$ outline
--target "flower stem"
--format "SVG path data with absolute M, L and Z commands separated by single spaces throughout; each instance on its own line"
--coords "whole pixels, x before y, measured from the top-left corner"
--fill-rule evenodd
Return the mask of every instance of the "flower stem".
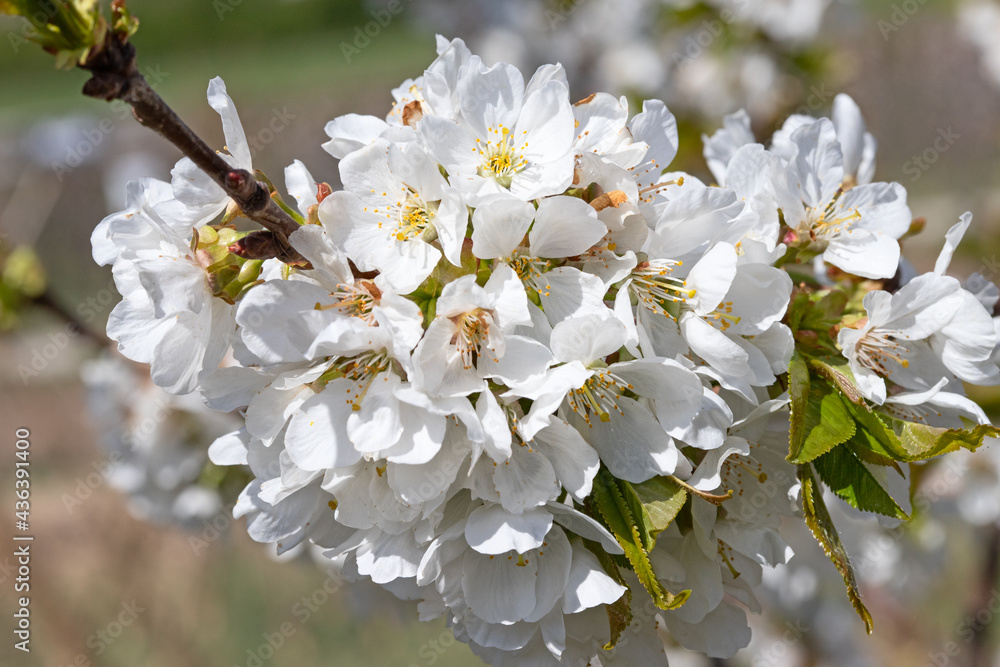
M 91 72 L 92 76 L 83 87 L 84 95 L 108 101 L 119 99 L 132 106 L 134 117 L 143 125 L 154 130 L 169 141 L 215 181 L 239 206 L 245 216 L 271 231 L 275 237 L 275 256 L 285 262 L 303 262 L 304 258 L 288 244 L 288 238 L 300 225 L 271 198 L 267 187 L 257 181 L 251 173 L 242 169 L 234 169 L 193 132 L 152 88 L 136 67 L 136 49 L 128 40 L 127 35 L 108 31 L 104 43 L 92 50 L 80 67 Z

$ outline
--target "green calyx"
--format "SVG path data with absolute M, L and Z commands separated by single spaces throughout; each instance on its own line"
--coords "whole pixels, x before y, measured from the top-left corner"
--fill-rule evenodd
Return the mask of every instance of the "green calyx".
M 90 57 L 102 48 L 109 31 L 123 41 L 132 36 L 138 28 L 138 20 L 125 8 L 123 0 L 112 1 L 110 22 L 101 15 L 99 0 L 0 0 L 0 14 L 23 17 L 30 22 L 30 28 L 23 32 L 24 39 L 38 44 L 45 50 L 56 55 L 58 68 L 68 68 L 85 64 Z
M 206 270 L 208 283 L 214 295 L 231 304 L 239 300 L 248 289 L 258 283 L 263 261 L 243 258 L 231 252 L 230 247 L 243 237 L 247 236 L 249 232 L 240 232 L 229 226 L 206 226 L 196 230 L 192 239 L 192 249 L 198 262 Z

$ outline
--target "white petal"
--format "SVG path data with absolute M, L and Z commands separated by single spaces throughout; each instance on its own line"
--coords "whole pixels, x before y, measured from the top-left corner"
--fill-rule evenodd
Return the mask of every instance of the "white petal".
M 625 342 L 625 327 L 615 318 L 586 315 L 565 320 L 556 325 L 553 329 L 550 341 L 550 347 L 556 359 L 562 362 L 577 361 L 587 364 L 607 356 L 618 350 Z
M 598 276 L 589 274 L 569 266 L 561 266 L 546 272 L 533 280 L 532 285 L 537 289 L 544 313 L 550 324 L 554 326 L 568 318 L 590 314 L 608 317 L 609 312 L 603 302 L 603 298 L 607 290 L 602 279 Z
M 285 169 L 286 190 L 297 200 L 297 208 L 303 217 L 308 217 L 308 207 L 317 204 L 317 182 L 301 161 L 296 160 Z
M 239 167 L 248 170 L 252 169 L 252 162 L 250 150 L 243 127 L 233 102 L 227 93 L 225 84 L 221 78 L 217 77 L 210 81 L 208 89 L 208 103 L 221 115 L 226 143 L 226 149 L 235 158 Z
M 878 232 L 873 233 L 863 229 L 856 229 L 853 234 L 843 234 L 832 240 L 823 255 L 823 260 L 850 273 L 865 278 L 890 278 L 894 275 L 899 264 L 899 243 L 889 235 Z
M 388 129 L 388 125 L 383 119 L 368 115 L 349 114 L 335 119 L 327 124 L 325 130 L 331 140 L 323 144 L 323 149 L 338 159 L 342 159 L 352 152 L 372 142 Z
M 495 487 L 499 495 L 504 509 L 510 512 L 522 512 L 541 505 L 558 497 L 560 489 L 553 466 L 541 452 L 526 445 L 513 446 L 511 455 L 508 460 L 495 463 L 493 478 Z
M 239 430 L 219 437 L 210 445 L 208 451 L 209 459 L 216 465 L 224 466 L 235 465 L 246 465 L 249 439 L 249 435 L 244 427 Z
M 799 175 L 803 186 L 802 199 L 811 208 L 823 208 L 842 186 L 844 170 L 843 165 L 843 157 L 833 124 L 827 119 L 823 118 L 801 127 L 791 134 L 791 140 L 797 147 L 798 151 L 792 163 Z
M 726 185 L 728 165 L 739 148 L 747 144 L 752 144 L 756 141 L 751 128 L 749 115 L 742 109 L 723 118 L 723 128 L 719 129 L 710 137 L 703 135 L 704 156 L 709 167 L 719 184 Z
M 347 389 L 353 384 L 343 378 L 329 383 L 324 391 L 309 398 L 290 419 L 285 439 L 285 446 L 292 461 L 303 470 L 318 470 L 348 466 L 360 460 L 360 453 L 355 450 L 348 436 L 346 425 L 352 411 L 350 406 L 344 399 Z
M 733 454 L 739 454 L 748 457 L 750 453 L 749 444 L 743 438 L 729 437 L 723 446 L 709 451 L 706 454 L 692 476 L 686 482 L 697 489 L 704 491 L 713 491 L 722 485 L 721 468 L 725 461 Z
M 442 256 L 438 249 L 420 240 L 396 244 L 380 255 L 377 261 L 380 272 L 375 283 L 391 288 L 402 294 L 408 294 L 417 288 L 432 272 Z
M 403 432 L 403 426 L 400 420 L 400 407 L 393 393 L 400 382 L 398 377 L 393 372 L 383 372 L 372 379 L 365 392 L 363 400 L 359 400 L 360 410 L 352 410 L 347 422 L 347 432 L 357 451 L 364 453 L 372 453 L 387 450 L 398 441 Z M 353 398 L 353 394 L 341 398 Z
M 564 593 L 569 579 L 573 557 L 573 550 L 563 530 L 554 526 L 547 535 L 544 545 L 531 555 L 530 560 L 536 561 L 538 566 L 535 591 L 536 605 L 532 612 L 526 616 L 525 621 L 531 623 L 540 621 L 554 609 Z
M 521 566 L 509 555 L 489 557 L 470 550 L 465 553 L 463 563 L 462 590 L 467 604 L 475 616 L 489 623 L 512 623 L 522 620 L 534 609 L 536 602 L 534 590 L 536 584 L 537 562 L 528 562 Z
M 556 522 L 575 534 L 590 540 L 600 543 L 606 552 L 612 555 L 621 555 L 625 553 L 613 536 L 600 522 L 585 514 L 566 505 L 555 502 L 549 502 L 546 507 L 553 513 Z
M 634 400 L 621 396 L 615 401 L 621 413 L 613 410 L 607 423 L 593 417 L 591 423 L 585 425 L 581 419 L 578 423 L 584 436 L 599 453 L 603 462 L 616 477 L 632 482 L 642 482 L 658 475 L 668 475 L 673 473 L 678 459 L 678 451 L 672 439 L 649 411 Z
M 493 555 L 504 554 L 512 550 L 521 554 L 541 546 L 553 522 L 552 514 L 542 509 L 532 509 L 519 514 L 512 514 L 499 505 L 480 506 L 470 514 L 465 530 L 465 538 L 470 547 L 482 554 Z
M 686 313 L 681 316 L 679 324 L 681 333 L 686 341 L 693 351 L 722 373 L 735 376 L 743 376 L 748 370 L 748 354 L 738 344 L 693 313 Z
M 497 463 L 505 461 L 511 456 L 512 437 L 506 414 L 500 406 L 494 394 L 484 385 L 484 390 L 480 395 L 476 405 L 476 412 L 482 423 L 486 436 L 484 446 L 488 455 Z
M 495 314 L 499 325 L 506 331 L 510 328 L 520 325 L 527 325 L 531 323 L 531 317 L 528 307 L 528 302 L 524 287 L 514 271 L 508 265 L 504 264 L 493 271 L 484 288 L 495 300 Z
M 549 461 L 554 469 L 560 484 L 576 499 L 582 502 L 591 491 L 593 479 L 598 471 L 600 463 L 598 454 L 584 439 L 577 430 L 557 417 L 550 417 L 549 425 L 538 432 L 535 436 L 536 445 Z
M 576 197 L 558 196 L 542 199 L 535 214 L 535 221 L 529 236 L 532 254 L 537 257 L 558 258 L 580 255 L 598 242 L 607 232 L 606 226 L 598 219 L 596 209 Z
M 628 588 L 619 584 L 606 573 L 594 554 L 580 545 L 573 545 L 572 565 L 563 600 L 562 609 L 565 614 L 573 614 L 603 604 L 611 604 L 620 598 Z
M 686 300 L 698 315 L 707 315 L 718 307 L 730 288 L 737 271 L 737 256 L 735 248 L 727 243 L 720 243 L 711 248 L 691 270 L 685 282 L 687 288 L 695 289 L 695 294 Z
M 663 171 L 673 160 L 676 155 L 679 143 L 676 119 L 661 100 L 643 100 L 642 112 L 632 118 L 629 124 L 629 128 L 635 141 L 647 143 L 649 147 L 644 158 L 644 162 L 633 169 L 637 182 L 641 185 L 652 185 Z
M 962 214 L 960 221 L 951 227 L 946 234 L 945 243 L 936 261 L 934 269 L 934 273 L 941 275 L 946 272 L 950 263 L 955 250 L 966 232 L 972 221 L 972 215 L 969 211 Z
M 860 109 L 854 100 L 846 94 L 839 94 L 835 97 L 831 116 L 835 127 L 835 131 L 843 152 L 843 166 L 845 175 L 856 176 L 863 157 L 865 141 L 866 127 Z
M 445 258 L 455 266 L 461 266 L 461 255 L 469 218 L 468 210 L 458 190 L 451 188 L 446 188 L 443 193 L 442 199 L 436 212 L 433 221 Z
M 377 584 L 386 584 L 399 578 L 413 578 L 416 574 L 422 552 L 417 547 L 411 533 L 405 532 L 398 535 L 381 534 L 372 542 L 366 541 L 357 549 L 357 560 L 358 572 L 369 577 Z
M 528 203 L 506 194 L 498 194 L 483 200 L 476 209 L 472 217 L 473 227 L 472 237 L 473 253 L 478 257 L 484 259 L 508 257 L 521 242 L 528 230 L 534 216 L 534 208 Z

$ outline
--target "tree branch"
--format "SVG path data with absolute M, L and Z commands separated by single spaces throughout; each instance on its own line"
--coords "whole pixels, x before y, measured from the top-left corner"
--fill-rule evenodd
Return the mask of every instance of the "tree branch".
M 87 96 L 109 101 L 120 99 L 131 106 L 135 117 L 141 124 L 154 130 L 169 141 L 208 175 L 235 201 L 245 216 L 272 232 L 274 237 L 274 256 L 287 263 L 303 263 L 305 259 L 288 243 L 288 237 L 300 226 L 271 198 L 269 188 L 257 181 L 251 173 L 242 169 L 234 169 L 189 128 L 151 87 L 136 67 L 136 50 L 126 37 L 108 30 L 104 43 L 92 51 L 81 67 L 91 72 L 92 78 L 86 82 L 82 92 Z
M 109 345 L 111 341 L 105 336 L 95 331 L 65 308 L 55 299 L 50 291 L 47 288 L 43 293 L 32 299 L 32 303 L 46 309 L 62 319 L 69 324 L 73 326 L 77 333 L 91 340 L 101 347 L 105 347 Z

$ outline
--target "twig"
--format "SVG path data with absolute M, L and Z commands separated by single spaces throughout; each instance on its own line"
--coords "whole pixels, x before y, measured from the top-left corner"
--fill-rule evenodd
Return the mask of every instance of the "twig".
M 251 173 L 243 169 L 234 169 L 187 126 L 151 87 L 136 67 L 136 49 L 124 35 L 108 31 L 103 44 L 93 50 L 81 67 L 91 72 L 92 78 L 86 82 L 82 92 L 87 96 L 109 101 L 120 99 L 131 106 L 135 117 L 141 124 L 154 130 L 168 140 L 207 174 L 235 201 L 245 215 L 274 234 L 274 255 L 286 263 L 306 261 L 288 242 L 288 238 L 299 226 L 271 197 L 268 187 L 257 181 Z
M 110 342 L 108 338 L 103 335 L 96 332 L 90 328 L 62 306 L 53 296 L 48 289 L 38 296 L 33 298 L 32 302 L 37 305 L 47 309 L 74 327 L 78 333 L 98 344 L 101 348 L 108 346 Z
M 981 572 L 981 580 L 977 583 L 976 610 L 971 613 L 968 619 L 975 618 L 977 625 L 973 626 L 974 634 L 971 640 L 971 656 L 969 664 L 978 667 L 987 667 L 993 663 L 991 657 L 993 653 L 990 649 L 990 633 L 987 624 L 981 621 L 980 614 L 984 609 L 992 614 L 992 603 L 997 590 L 998 578 L 1000 571 L 1000 530 L 993 526 L 986 530 L 984 536 L 986 543 L 986 554 Z

